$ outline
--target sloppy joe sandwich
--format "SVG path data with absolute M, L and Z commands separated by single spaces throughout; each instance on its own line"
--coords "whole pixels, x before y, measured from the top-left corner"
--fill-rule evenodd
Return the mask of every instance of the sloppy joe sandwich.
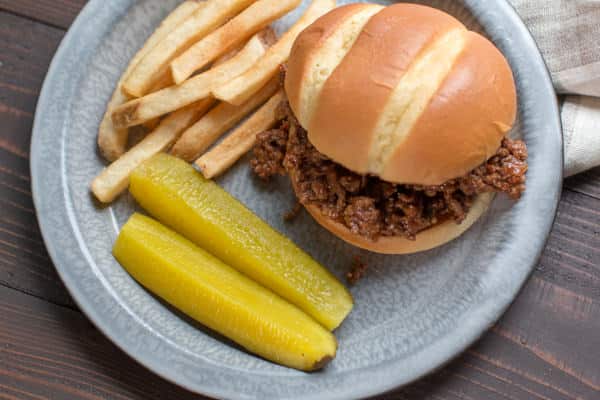
M 423 251 L 442 245 L 464 233 L 485 211 L 495 193 L 503 193 L 513 199 L 519 199 L 525 189 L 527 165 L 527 149 L 524 141 L 507 138 L 517 115 L 517 97 L 512 71 L 503 54 L 485 37 L 470 30 L 449 14 L 426 6 L 402 3 L 386 7 L 370 4 L 353 4 L 338 8 L 320 18 L 303 32 L 295 42 L 285 71 L 285 90 L 287 98 L 279 107 L 276 127 L 258 135 L 251 166 L 262 179 L 278 174 L 288 175 L 298 199 L 321 225 L 349 243 L 378 253 L 399 254 Z

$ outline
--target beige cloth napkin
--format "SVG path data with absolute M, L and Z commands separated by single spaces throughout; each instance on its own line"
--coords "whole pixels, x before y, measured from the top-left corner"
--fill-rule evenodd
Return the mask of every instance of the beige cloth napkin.
M 538 44 L 551 73 L 555 88 L 561 97 L 562 103 L 561 113 L 565 140 L 565 175 L 569 176 L 600 165 L 600 0 L 510 0 L 529 28 Z

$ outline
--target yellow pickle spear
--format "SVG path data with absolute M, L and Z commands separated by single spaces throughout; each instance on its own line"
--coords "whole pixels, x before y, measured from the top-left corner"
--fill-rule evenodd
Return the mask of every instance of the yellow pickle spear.
M 328 329 L 332 330 L 339 326 L 352 309 L 353 304 L 352 297 L 344 286 L 323 267 L 284 236 L 277 232 L 216 184 L 203 178 L 193 167 L 181 160 L 165 154 L 160 154 L 146 162 L 133 172 L 130 181 L 130 191 L 142 207 L 157 219 L 226 263 L 300 308 Z
M 277 363 L 304 371 L 310 371 L 320 369 L 335 357 L 337 344 L 334 336 L 305 313 L 265 288 L 256 283 L 158 222 L 140 214 L 135 214 L 122 229 L 113 250 L 113 254 L 125 269 L 142 285 L 172 305 L 203 324 L 236 342 L 251 352 Z

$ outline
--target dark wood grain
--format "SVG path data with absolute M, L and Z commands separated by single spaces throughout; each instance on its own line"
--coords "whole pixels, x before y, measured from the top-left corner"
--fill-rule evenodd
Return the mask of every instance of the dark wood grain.
M 28 158 L 30 138 L 30 133 L 36 102 L 45 74 L 54 52 L 64 34 L 62 31 L 0 11 L 0 148 L 24 159 Z
M 536 272 L 536 276 L 586 298 L 591 302 L 600 303 L 600 200 L 565 189 L 553 230 Z
M 137 364 L 101 335 L 75 307 L 57 275 L 46 253 L 36 220 L 31 198 L 28 159 L 31 126 L 38 94 L 50 60 L 64 33 L 59 27 L 67 27 L 86 0 L 0 0 L 0 399 L 202 399 L 163 380 Z M 600 168 L 566 180 L 558 217 L 546 249 L 536 270 L 513 305 L 497 325 L 461 357 L 439 372 L 408 387 L 378 398 L 382 399 L 433 400 L 530 400 L 600 400 Z
M 579 193 L 586 194 L 590 196 L 595 198 L 600 199 L 600 168 L 596 168 L 589 171 L 582 173 L 570 178 L 565 181 L 565 187 L 570 189 Z
M 0 10 L 3 10 L 54 26 L 62 28 L 68 28 L 86 2 L 88 0 L 0 0 Z
M 73 305 L 49 259 L 39 231 L 31 196 L 29 165 L 29 151 L 31 131 L 37 98 L 47 69 L 56 48 L 64 33 L 60 30 L 4 12 L 0 12 L 0 229 L 0 283 L 4 284 L 63 305 Z
M 199 398 L 159 378 L 140 366 L 113 345 L 79 312 L 52 304 L 4 287 L 0 286 L 0 369 L 0 399 L 4 391 L 17 398 L 84 399 L 184 399 Z

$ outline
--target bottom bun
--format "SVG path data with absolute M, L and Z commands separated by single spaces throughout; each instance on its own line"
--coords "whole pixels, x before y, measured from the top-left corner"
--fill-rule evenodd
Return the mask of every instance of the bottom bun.
M 420 252 L 432 249 L 447 243 L 457 238 L 469 229 L 482 215 L 488 208 L 494 197 L 494 193 L 485 193 L 477 197 L 466 218 L 460 225 L 451 220 L 440 224 L 419 233 L 414 241 L 405 238 L 400 236 L 390 237 L 381 237 L 375 241 L 371 241 L 359 235 L 353 233 L 344 225 L 334 220 L 323 215 L 318 207 L 314 205 L 304 206 L 307 210 L 319 224 L 331 232 L 345 241 L 355 246 L 374 252 L 384 254 L 408 254 Z

